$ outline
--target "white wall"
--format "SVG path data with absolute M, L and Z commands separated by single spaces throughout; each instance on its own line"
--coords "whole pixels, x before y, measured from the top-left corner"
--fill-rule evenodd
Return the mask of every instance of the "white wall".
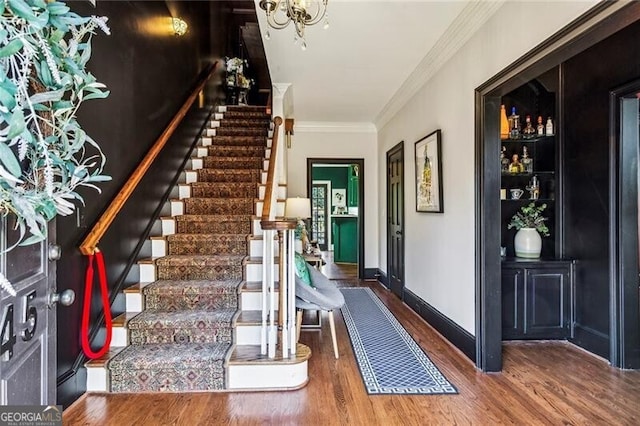
M 365 198 L 364 202 L 365 222 L 365 268 L 377 268 L 379 247 L 378 225 L 379 221 L 378 215 L 379 195 L 377 172 L 378 160 L 376 143 L 377 139 L 375 128 L 369 123 L 344 124 L 318 123 L 309 124 L 303 123 L 296 123 L 294 127 L 294 135 L 292 139 L 292 148 L 288 150 L 288 196 L 307 196 L 307 158 L 364 158 L 364 168 Z
M 469 332 L 475 335 L 474 229 L 474 89 L 598 2 L 587 1 L 522 1 L 505 3 L 469 41 L 378 132 L 378 202 L 379 220 L 377 233 L 380 237 L 378 261 L 381 269 L 386 272 L 386 193 L 386 152 L 400 141 L 405 140 L 405 285 L 410 290 Z M 414 142 L 437 129 L 442 129 L 444 214 L 415 213 Z

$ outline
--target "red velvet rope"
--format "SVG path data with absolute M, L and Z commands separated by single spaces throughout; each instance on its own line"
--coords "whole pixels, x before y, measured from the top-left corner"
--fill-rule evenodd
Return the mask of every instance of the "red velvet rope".
M 109 301 L 107 285 L 107 278 L 105 268 L 103 255 L 100 251 L 96 251 L 96 253 L 89 256 L 89 261 L 86 273 L 85 288 L 81 329 L 81 340 L 83 351 L 88 358 L 93 359 L 102 357 L 109 349 L 112 336 L 112 320 Z M 93 265 L 94 257 L 96 258 L 99 277 L 101 294 L 105 320 L 106 334 L 104 345 L 99 351 L 95 352 L 92 350 L 89 340 L 89 329 L 94 271 Z

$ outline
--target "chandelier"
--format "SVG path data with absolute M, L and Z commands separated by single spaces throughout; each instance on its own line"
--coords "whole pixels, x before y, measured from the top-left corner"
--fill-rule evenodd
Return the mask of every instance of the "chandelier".
M 258 6 L 266 12 L 268 26 L 277 29 L 282 29 L 287 27 L 292 21 L 297 35 L 293 37 L 296 42 L 300 39 L 302 49 L 306 51 L 306 43 L 304 33 L 305 27 L 317 24 L 324 18 L 324 28 L 328 28 L 328 15 L 326 12 L 328 0 L 261 0 Z M 268 28 L 264 35 L 267 40 L 270 36 Z

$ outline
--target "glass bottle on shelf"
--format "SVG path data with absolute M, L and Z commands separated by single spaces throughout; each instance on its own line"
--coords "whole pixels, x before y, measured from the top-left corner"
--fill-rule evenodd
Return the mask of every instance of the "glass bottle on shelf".
M 512 112 L 509 118 L 510 130 L 509 137 L 512 139 L 518 139 L 520 136 L 520 130 L 519 115 L 516 114 L 516 110 L 515 107 L 512 107 Z
M 544 136 L 545 132 L 545 127 L 543 123 L 543 119 L 542 116 L 538 116 L 537 121 L 537 125 L 536 130 L 537 136 Z
M 533 125 L 532 127 L 531 118 L 528 114 L 525 120 L 525 126 L 522 132 L 524 138 L 530 138 L 534 137 L 536 133 L 536 129 L 534 129 Z
M 551 117 L 548 117 L 546 124 L 546 135 L 549 136 L 554 135 L 554 126 Z
M 531 200 L 535 200 L 539 199 L 540 192 L 540 188 L 539 181 L 538 177 L 534 175 L 526 188 L 530 193 L 530 198 Z
M 506 173 L 509 171 L 509 160 L 506 155 L 506 147 L 502 145 L 501 155 L 500 153 L 501 168 L 501 172 Z
M 522 173 L 524 169 L 522 164 L 519 159 L 519 155 L 517 154 L 513 154 L 512 157 L 511 164 L 510 162 L 508 171 L 515 174 L 518 173 Z
M 523 171 L 526 173 L 532 173 L 533 171 L 533 160 L 528 154 L 528 149 L 525 145 L 523 148 L 522 160 L 521 161 L 523 167 Z
M 500 138 L 503 139 L 508 139 L 509 137 L 509 132 L 510 128 L 505 107 L 505 105 L 501 105 L 500 118 Z

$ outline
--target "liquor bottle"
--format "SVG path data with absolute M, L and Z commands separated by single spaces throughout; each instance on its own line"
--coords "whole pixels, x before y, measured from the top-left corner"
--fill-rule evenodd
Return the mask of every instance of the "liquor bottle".
M 516 110 L 515 107 L 512 107 L 512 112 L 510 118 L 509 116 L 510 130 L 510 138 L 513 139 L 518 139 L 520 136 L 520 130 L 519 115 L 516 114 Z
M 501 105 L 500 118 L 500 138 L 503 139 L 508 139 L 509 137 L 509 129 L 510 131 L 509 122 L 506 111 L 505 106 L 506 105 Z
M 549 136 L 554 135 L 554 126 L 551 117 L 548 117 L 546 124 L 546 135 Z
M 500 156 L 501 166 L 501 171 L 506 174 L 509 170 L 509 160 L 506 155 L 506 147 L 502 145 L 502 148 Z
M 530 138 L 534 137 L 536 133 L 536 129 L 534 129 L 533 125 L 532 127 L 531 118 L 528 114 L 526 117 L 525 126 L 522 132 L 524 138 Z
M 539 136 L 544 136 L 545 132 L 545 127 L 543 123 L 543 119 L 542 116 L 538 116 L 537 123 L 537 128 L 536 128 L 538 137 Z
M 509 173 L 521 173 L 525 170 L 523 166 L 519 159 L 519 155 L 517 154 L 512 154 L 512 159 L 509 165 L 509 170 L 508 168 Z
M 533 159 L 529 157 L 528 153 L 528 149 L 525 145 L 523 148 L 522 160 L 521 161 L 523 167 L 523 171 L 526 173 L 532 173 L 533 171 Z

